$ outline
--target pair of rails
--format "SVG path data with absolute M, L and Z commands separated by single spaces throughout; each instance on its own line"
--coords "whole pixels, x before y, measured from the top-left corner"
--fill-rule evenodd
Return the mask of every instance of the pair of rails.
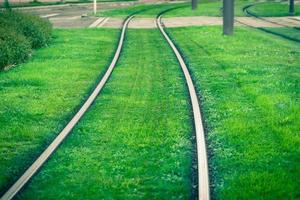
M 129 23 L 136 13 L 129 16 L 124 20 L 119 39 L 118 45 L 113 58 L 104 75 L 90 95 L 78 111 L 63 129 L 51 143 L 24 173 L 19 178 L 4 194 L 1 198 L 1 200 L 9 200 L 14 198 L 18 194 L 50 157 L 71 132 L 72 130 L 90 107 L 105 85 L 113 71 L 113 70 L 117 63 L 121 53 L 127 28 Z M 168 44 L 173 51 L 181 68 L 184 75 L 189 93 L 194 122 L 194 127 L 196 138 L 197 154 L 198 174 L 198 199 L 205 200 L 210 199 L 209 188 L 209 182 L 207 158 L 206 147 L 203 127 L 199 103 L 198 99 L 192 79 L 188 69 L 182 56 L 175 45 L 166 32 L 161 20 L 163 14 L 171 9 L 169 9 L 159 14 L 156 19 L 157 28 L 158 28 Z

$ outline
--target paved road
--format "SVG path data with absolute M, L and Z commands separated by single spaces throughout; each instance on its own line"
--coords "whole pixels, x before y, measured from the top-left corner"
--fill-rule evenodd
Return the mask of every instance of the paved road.
M 43 7 L 40 7 L 21 9 L 25 12 L 30 12 L 45 18 L 48 18 L 55 28 L 84 28 L 91 26 L 93 23 L 93 27 L 106 27 L 117 28 L 121 27 L 123 19 L 121 18 L 99 18 L 91 16 L 87 16 L 92 10 L 92 4 L 75 4 L 75 5 Z M 300 16 L 295 17 L 270 17 L 265 21 L 251 17 L 236 17 L 236 26 L 244 26 L 244 24 L 250 25 L 256 27 L 280 27 L 280 24 L 284 24 L 285 26 L 300 27 Z M 167 27 L 200 26 L 213 25 L 222 25 L 222 17 L 217 17 L 198 16 L 194 17 L 184 17 L 164 18 L 162 20 Z M 102 3 L 97 4 L 99 9 L 111 9 L 117 7 L 126 7 L 142 3 L 154 3 L 152 2 L 160 3 L 164 1 L 159 2 L 156 0 L 141 0 L 143 1 L 127 2 L 118 2 L 114 3 L 110 2 Z M 156 28 L 155 18 L 134 18 L 129 25 L 129 28 Z M 95 26 L 95 21 L 99 22 Z M 270 22 L 276 22 L 275 24 Z
M 281 27 L 280 23 L 286 26 L 295 27 L 300 27 L 300 17 L 271 17 L 267 18 L 266 17 L 267 21 L 263 21 L 259 19 L 248 17 L 236 17 L 236 21 L 235 26 L 245 26 L 245 24 L 255 27 Z M 173 27 L 196 26 L 222 25 L 222 17 L 215 17 L 199 16 L 197 17 L 183 17 L 163 18 L 162 20 L 164 24 L 168 27 Z M 156 28 L 156 23 L 154 18 L 135 18 L 129 23 L 129 28 Z M 109 18 L 106 22 L 101 24 L 101 27 L 120 27 L 122 19 L 114 18 Z M 275 24 L 270 22 L 277 22 Z
M 87 15 L 93 11 L 93 5 L 89 3 L 90 4 L 77 4 L 67 5 L 51 6 L 37 7 L 25 8 L 19 9 L 23 12 L 29 12 L 40 16 L 44 18 L 48 18 L 55 28 L 76 28 L 87 27 L 91 24 L 98 18 Z M 119 2 L 113 3 L 111 2 L 97 3 L 98 9 L 111 9 L 117 7 L 127 7 L 141 2 L 133 1 L 135 2 Z

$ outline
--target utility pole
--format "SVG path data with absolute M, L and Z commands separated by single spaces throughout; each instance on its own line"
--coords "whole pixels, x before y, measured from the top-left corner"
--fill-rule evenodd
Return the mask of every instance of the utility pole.
M 97 0 L 92 1 L 94 2 L 93 5 L 93 11 L 95 15 L 97 12 Z
M 196 10 L 198 5 L 198 0 L 191 0 L 192 4 L 192 10 Z
M 295 14 L 294 5 L 294 0 L 290 0 L 289 3 L 289 13 L 290 15 L 294 15 Z
M 223 0 L 223 34 L 226 35 L 231 35 L 233 34 L 234 22 L 234 0 Z
M 5 9 L 10 10 L 10 8 L 11 10 L 10 5 L 8 0 L 5 0 L 4 3 L 4 5 Z

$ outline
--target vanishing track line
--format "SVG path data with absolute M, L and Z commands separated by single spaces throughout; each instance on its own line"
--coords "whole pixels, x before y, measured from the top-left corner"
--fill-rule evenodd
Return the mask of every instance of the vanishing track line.
M 88 98 L 79 110 L 52 142 L 42 153 L 34 162 L 25 172 L 4 194 L 1 198 L 1 200 L 9 200 L 14 198 L 17 193 L 23 189 L 23 188 L 28 182 L 44 164 L 55 151 L 64 140 L 71 132 L 74 127 L 90 107 L 106 83 L 110 76 L 119 58 L 122 48 L 128 24 L 134 15 L 131 15 L 124 21 L 117 48 L 114 56 L 107 70 L 102 78 L 99 82 L 96 87 Z
M 167 42 L 170 46 L 174 53 L 179 63 L 184 74 L 189 93 L 192 106 L 196 139 L 197 153 L 198 179 L 198 200 L 209 200 L 210 198 L 209 178 L 208 171 L 208 166 L 206 146 L 204 130 L 202 120 L 200 108 L 198 99 L 194 84 L 188 69 L 186 65 L 182 56 L 166 32 L 165 32 L 163 24 L 161 21 L 162 14 L 172 9 L 164 11 L 157 16 L 156 21 L 157 26 Z

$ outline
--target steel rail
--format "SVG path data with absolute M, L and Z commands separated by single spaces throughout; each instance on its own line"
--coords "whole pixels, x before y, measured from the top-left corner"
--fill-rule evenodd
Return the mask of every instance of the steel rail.
M 289 19 L 299 22 L 300 20 L 300 19 L 294 18 L 289 17 Z
M 130 21 L 133 17 L 133 14 L 124 21 L 117 48 L 114 56 L 107 70 L 102 78 L 99 82 L 94 90 L 79 110 L 69 122 L 65 127 L 52 142 L 42 153 L 34 162 L 16 182 L 7 190 L 1 198 L 1 200 L 9 200 L 13 199 L 18 192 L 22 189 L 35 174 L 43 165 L 64 140 L 71 132 L 74 127 L 90 107 L 106 83 L 110 76 L 119 58 L 122 48 L 125 36 L 126 30 Z
M 198 200 L 209 200 L 210 198 L 209 180 L 207 155 L 205 137 L 200 108 L 198 99 L 193 82 L 191 76 L 182 56 L 164 29 L 161 22 L 162 12 L 156 19 L 157 26 L 164 37 L 172 49 L 179 63 L 184 74 L 188 89 L 192 106 L 193 115 L 196 138 L 197 152 L 198 177 Z

